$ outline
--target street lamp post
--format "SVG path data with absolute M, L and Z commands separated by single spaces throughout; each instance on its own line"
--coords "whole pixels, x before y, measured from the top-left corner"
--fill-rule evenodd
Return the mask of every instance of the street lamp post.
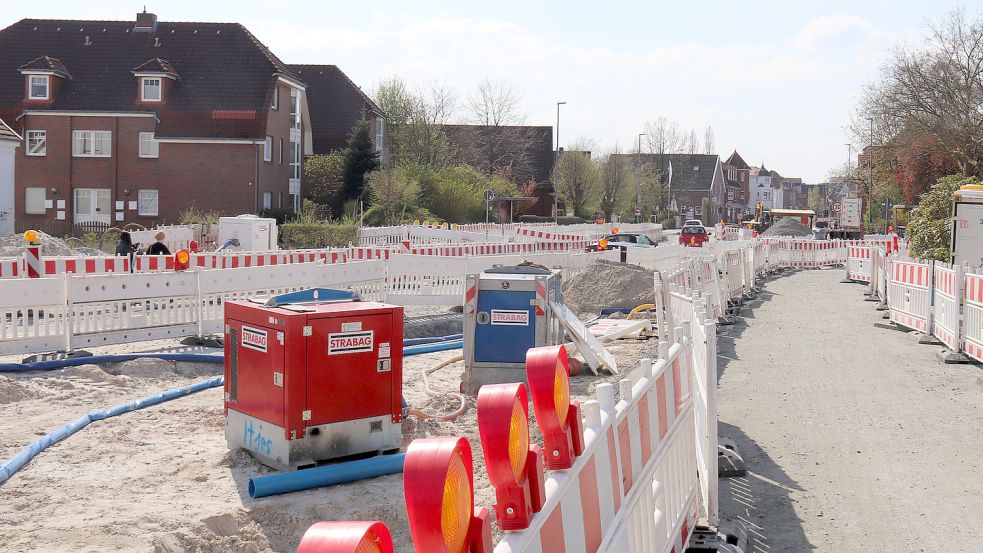
M 641 138 L 647 134 L 643 133 L 639 133 L 638 138 L 638 146 L 635 160 L 636 178 L 636 190 L 635 213 L 635 223 L 638 223 L 641 212 L 640 193 L 640 165 L 641 143 Z
M 559 143 L 559 126 L 560 106 L 567 103 L 564 101 L 558 101 L 557 104 L 556 127 L 556 144 L 554 156 L 554 172 L 556 173 L 553 177 L 553 194 L 554 198 L 553 207 L 554 221 L 558 223 L 558 195 L 559 167 L 558 163 Z

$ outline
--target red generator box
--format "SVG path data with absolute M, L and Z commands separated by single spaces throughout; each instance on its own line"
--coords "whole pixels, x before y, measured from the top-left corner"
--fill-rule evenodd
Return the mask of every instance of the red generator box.
M 349 292 L 319 289 L 285 294 L 266 301 L 229 301 L 225 303 L 225 434 L 230 449 L 244 448 L 265 465 L 281 470 L 303 468 L 324 461 L 354 455 L 397 450 L 401 447 L 403 307 L 360 301 Z

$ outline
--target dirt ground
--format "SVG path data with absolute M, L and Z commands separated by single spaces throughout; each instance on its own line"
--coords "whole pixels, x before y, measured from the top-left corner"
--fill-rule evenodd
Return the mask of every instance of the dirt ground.
M 983 548 L 983 376 L 980 365 L 942 365 L 935 357 L 938 346 L 918 345 L 901 332 L 873 327 L 881 318 L 872 303 L 862 301 L 863 286 L 839 283 L 843 270 L 804 271 L 770 280 L 744 320 L 719 336 L 719 435 L 735 439 L 751 471 L 747 480 L 753 494 L 751 521 L 765 537 L 755 552 L 980 552 Z M 744 495 L 742 482 L 734 486 Z
M 392 475 L 354 483 L 253 500 L 247 495 L 248 478 L 270 471 L 242 452 L 229 452 L 223 434 L 222 388 L 218 388 L 96 423 L 43 452 L 0 487 L 0 551 L 73 551 L 242 552 L 293 551 L 309 525 L 321 520 L 382 520 L 390 526 L 399 552 L 412 552 L 402 495 L 402 475 Z M 46 373 L 0 375 L 0 459 L 8 459 L 31 441 L 97 407 L 111 406 L 221 374 L 221 365 L 196 365 L 150 360 L 141 360 L 113 366 L 88 365 Z M 404 424 L 404 445 L 417 436 L 469 436 L 475 453 L 476 503 L 491 508 L 495 497 L 484 473 L 473 399 L 466 414 L 454 422 L 408 419 Z M 404 394 L 409 404 L 429 412 L 450 412 L 458 403 L 450 396 L 430 398 L 424 394 L 418 371 L 460 354 L 460 350 L 410 357 L 404 366 Z M 622 375 L 573 377 L 571 395 L 582 400 L 591 399 L 597 383 L 624 378 L 642 357 L 655 356 L 656 341 L 625 340 L 610 346 L 623 371 Z M 159 341 L 92 349 L 94 353 L 181 350 L 215 351 L 181 345 L 175 341 Z M 464 367 L 460 362 L 432 375 L 430 387 L 442 391 L 457 390 Z M 534 425 L 531 439 L 539 439 Z

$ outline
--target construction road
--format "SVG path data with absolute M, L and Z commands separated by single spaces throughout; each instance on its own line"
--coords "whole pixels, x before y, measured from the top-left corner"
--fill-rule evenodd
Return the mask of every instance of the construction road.
M 751 472 L 736 487 L 750 487 L 750 495 L 730 504 L 732 514 L 735 503 L 763 537 L 755 552 L 983 552 L 983 368 L 976 364 L 944 365 L 934 356 L 940 346 L 918 345 L 902 332 L 873 327 L 881 318 L 873 303 L 863 301 L 863 285 L 839 283 L 845 272 L 839 269 L 803 271 L 768 279 L 762 293 L 733 328 L 722 327 L 719 342 L 719 416 L 721 437 L 735 440 Z

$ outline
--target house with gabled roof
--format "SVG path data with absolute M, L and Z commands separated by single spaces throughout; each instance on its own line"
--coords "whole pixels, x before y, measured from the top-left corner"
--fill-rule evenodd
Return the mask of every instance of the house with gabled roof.
M 750 183 L 750 167 L 735 150 L 721 165 L 724 173 L 727 195 L 725 209 L 726 220 L 732 222 L 744 220 L 748 214 L 748 203 Z
M 190 206 L 229 215 L 257 212 L 266 208 L 300 208 L 303 154 L 310 144 L 303 139 L 309 125 L 304 82 L 241 24 L 229 23 L 164 22 L 144 11 L 130 21 L 21 20 L 0 31 L 0 115 L 24 140 L 16 158 L 15 212 L 18 230 L 60 220 L 70 223 L 111 226 L 173 222 Z
M 386 130 L 386 115 L 378 105 L 336 65 L 298 64 L 289 64 L 288 68 L 307 84 L 307 98 L 312 123 L 309 128 L 311 148 L 314 154 L 326 154 L 345 147 L 356 124 L 363 120 L 367 121 L 374 145 L 383 163 L 389 159 L 389 151 Z

